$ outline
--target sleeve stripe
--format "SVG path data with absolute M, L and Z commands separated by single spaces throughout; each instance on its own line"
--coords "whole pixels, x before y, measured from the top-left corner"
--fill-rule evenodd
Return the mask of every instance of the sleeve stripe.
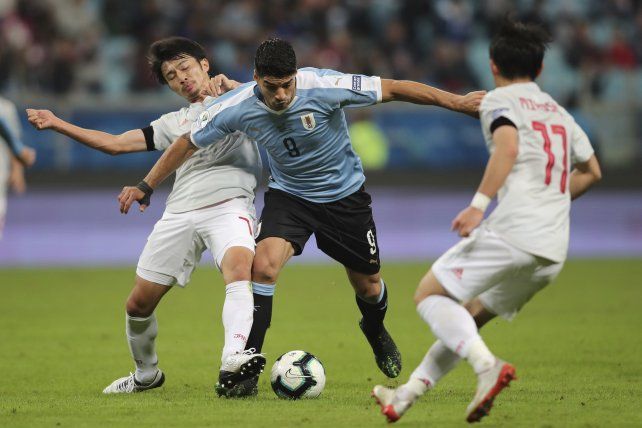
M 375 84 L 376 85 L 377 99 L 377 103 L 381 103 L 383 94 L 382 91 L 382 85 L 381 78 L 377 76 L 373 78 L 375 79 L 374 85 Z
M 354 74 L 345 74 L 329 70 L 325 73 L 321 75 L 321 70 L 307 68 L 298 70 L 297 77 L 297 89 L 315 89 L 319 88 L 326 89 L 339 89 L 356 91 L 361 92 L 376 92 L 378 101 L 381 102 L 382 95 L 381 88 L 381 79 L 377 76 L 369 76 Z
M 500 116 L 491 123 L 490 128 L 490 133 L 493 134 L 495 130 L 502 126 L 511 126 L 517 129 L 517 127 L 514 123 L 514 122 L 507 118 L 503 116 Z
M 141 129 L 144 135 L 147 148 L 147 151 L 155 151 L 156 149 L 154 142 L 154 131 L 153 126 L 149 126 Z

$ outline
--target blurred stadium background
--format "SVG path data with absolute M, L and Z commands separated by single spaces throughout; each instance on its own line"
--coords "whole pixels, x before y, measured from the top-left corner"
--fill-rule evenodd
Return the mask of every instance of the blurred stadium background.
M 569 109 L 591 137 L 606 174 L 601 186 L 574 204 L 571 246 L 571 257 L 642 257 L 642 2 L 638 0 L 490 0 L 476 1 L 454 0 L 274 0 L 205 1 L 166 0 L 2 0 L 0 4 L 0 93 L 20 107 L 48 108 L 65 119 L 79 125 L 115 133 L 145 126 L 162 113 L 179 108 L 184 101 L 151 79 L 144 57 L 149 43 L 172 34 L 193 38 L 207 47 L 214 70 L 240 81 L 251 80 L 253 52 L 262 39 L 275 35 L 292 41 L 301 65 L 425 82 L 457 93 L 493 87 L 486 54 L 489 38 L 500 19 L 510 10 L 523 20 L 544 24 L 554 36 L 539 84 Z M 383 260 L 420 260 L 437 256 L 457 239 L 449 230 L 451 218 L 470 200 L 488 158 L 476 120 L 433 108 L 392 104 L 350 112 L 352 138 L 364 161 L 373 198 Z M 158 152 L 111 157 L 80 146 L 51 131 L 39 132 L 29 126 L 23 113 L 24 141 L 38 150 L 38 163 L 28 172 L 29 188 L 27 194 L 10 198 L 4 237 L 0 243 L 0 266 L 69 265 L 133 265 L 163 207 L 163 191 L 155 195 L 150 213 L 120 216 L 115 199 L 122 185 L 136 183 L 156 161 Z M 328 260 L 311 245 L 305 251 L 302 261 Z M 257 212 L 263 204 L 261 195 L 257 196 Z

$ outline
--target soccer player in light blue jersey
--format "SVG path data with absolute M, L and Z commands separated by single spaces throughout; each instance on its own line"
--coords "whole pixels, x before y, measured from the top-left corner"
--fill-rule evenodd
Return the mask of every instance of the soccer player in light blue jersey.
M 356 293 L 356 301 L 362 315 L 359 325 L 373 349 L 377 365 L 389 378 L 398 376 L 401 369 L 401 355 L 383 323 L 388 303 L 386 287 L 379 274 L 380 264 L 375 224 L 372 215 L 370 195 L 364 189 L 365 178 L 360 160 L 352 149 L 343 108 L 373 105 L 380 102 L 402 101 L 428 105 L 436 105 L 475 116 L 484 92 L 473 92 L 464 96 L 455 95 L 417 82 L 392 80 L 311 68 L 297 69 L 295 52 L 288 42 L 278 39 L 269 39 L 261 44 L 256 52 L 254 82 L 245 84 L 221 97 L 207 108 L 193 125 L 191 133 L 183 135 L 166 152 L 138 187 L 126 187 L 119 197 L 121 212 L 127 212 L 134 201 L 139 201 L 143 210 L 149 194 L 140 189 L 153 189 L 182 163 L 185 158 L 198 149 L 213 144 L 218 138 L 237 131 L 244 132 L 266 147 L 271 175 L 261 219 L 261 226 L 253 268 L 253 289 L 256 309 L 253 326 L 247 346 L 260 350 L 271 319 L 272 297 L 280 271 L 291 257 L 300 254 L 310 236 L 314 233 L 319 248 L 346 268 L 348 277 Z
M 7 207 L 7 200 L 8 188 L 10 188 L 16 193 L 24 193 L 26 186 L 24 175 L 24 166 L 29 167 L 35 162 L 36 152 L 31 148 L 24 145 L 20 137 L 21 131 L 21 127 L 19 117 L 14 103 L 7 99 L 0 97 L 0 239 L 2 236 L 5 215 Z

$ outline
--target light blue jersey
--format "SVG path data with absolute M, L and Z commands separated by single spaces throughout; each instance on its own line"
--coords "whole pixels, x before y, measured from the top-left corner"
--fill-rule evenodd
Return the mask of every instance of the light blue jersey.
M 268 155 L 271 175 L 269 187 L 281 190 L 316 203 L 324 203 L 336 201 L 357 191 L 365 180 L 360 159 L 352 149 L 343 107 L 369 106 L 382 101 L 381 82 L 379 77 L 345 74 L 330 70 L 305 68 L 298 70 L 296 77 L 296 94 L 290 105 L 282 111 L 274 111 L 265 104 L 256 83 L 247 83 L 219 98 L 204 111 L 192 127 L 191 140 L 197 147 L 204 147 L 215 143 L 224 136 L 235 131 L 242 131 L 265 147 Z

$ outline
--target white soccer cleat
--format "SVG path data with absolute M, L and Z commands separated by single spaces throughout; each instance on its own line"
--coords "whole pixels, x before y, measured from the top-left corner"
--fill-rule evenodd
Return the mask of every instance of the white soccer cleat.
M 416 401 L 416 397 L 411 400 L 407 400 L 401 399 L 398 395 L 398 389 L 388 388 L 377 384 L 373 389 L 371 395 L 381 407 L 381 413 L 386 416 L 388 422 L 395 422 L 400 419 L 403 415 L 412 405 Z
M 112 394 L 131 393 L 140 392 L 162 386 L 165 380 L 164 373 L 159 369 L 156 374 L 155 378 L 150 383 L 144 384 L 137 381 L 134 374 L 132 373 L 128 376 L 117 379 L 103 390 L 103 394 Z
M 221 367 L 218 381 L 215 388 L 219 396 L 233 397 L 255 395 L 255 388 L 246 391 L 247 388 L 241 386 L 248 380 L 257 377 L 264 369 L 266 362 L 265 355 L 254 352 L 256 351 L 252 348 L 241 353 L 236 353 L 229 356 L 225 361 Z
M 514 366 L 497 358 L 494 366 L 478 375 L 478 384 L 476 393 L 474 398 L 467 409 L 467 421 L 470 423 L 480 421 L 483 417 L 488 415 L 496 397 L 505 387 L 508 387 L 511 381 L 516 379 Z

